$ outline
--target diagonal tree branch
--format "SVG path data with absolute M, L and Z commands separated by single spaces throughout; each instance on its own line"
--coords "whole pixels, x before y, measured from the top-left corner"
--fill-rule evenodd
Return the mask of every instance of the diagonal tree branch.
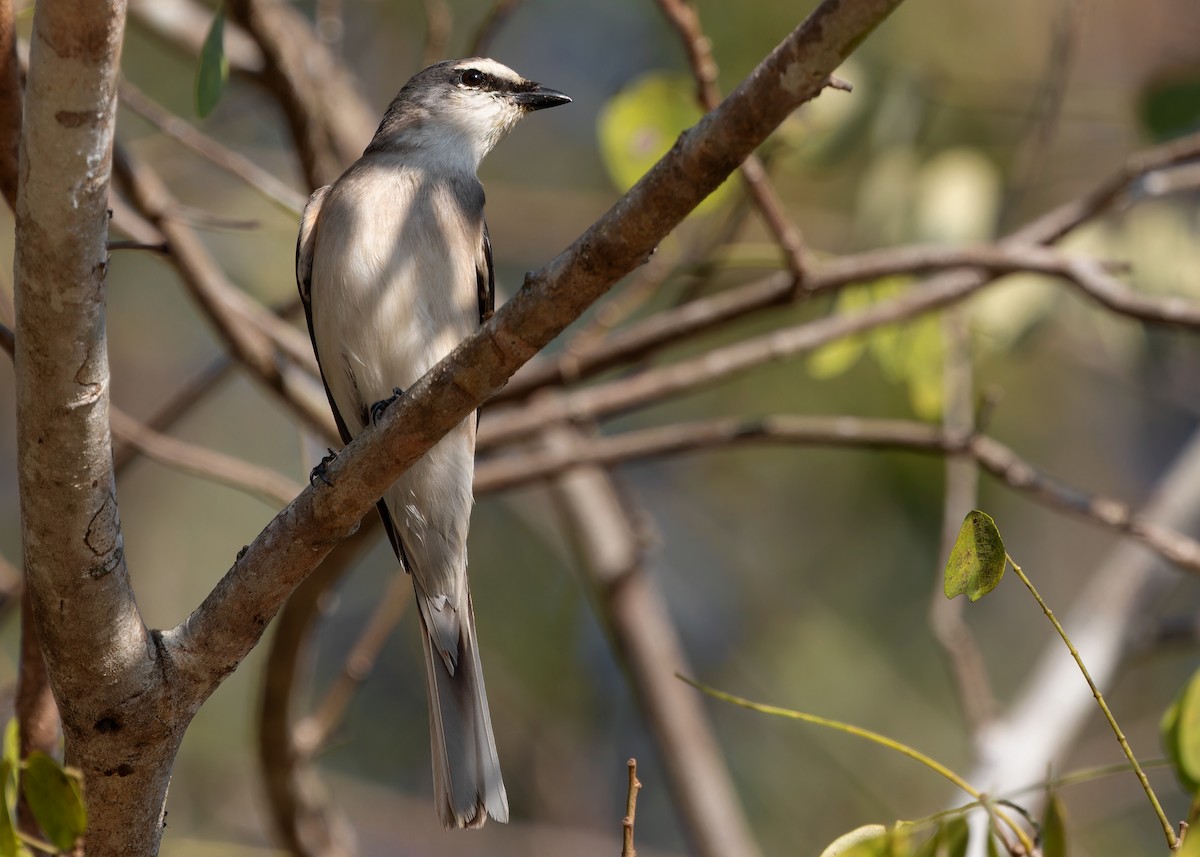
M 277 95 L 292 128 L 307 182 L 313 189 L 331 182 L 363 151 L 375 126 L 374 118 L 345 69 L 335 59 L 328 46 L 313 37 L 312 29 L 299 11 L 280 0 L 230 0 L 229 9 L 232 16 L 256 41 L 266 60 L 262 75 L 264 84 Z
M 526 397 L 536 389 L 578 379 L 646 355 L 735 319 L 785 304 L 796 297 L 793 278 L 781 274 L 663 312 L 620 331 L 605 340 L 571 354 L 569 361 L 547 356 L 530 363 L 494 401 Z M 995 255 L 1018 250 L 1024 245 L 1051 244 L 1089 220 L 1106 211 L 1126 195 L 1131 187 L 1154 173 L 1200 159 L 1200 132 L 1132 155 L 1123 167 L 1091 193 L 1051 210 L 1010 235 L 1000 246 L 988 245 L 987 252 Z M 1111 308 L 1146 320 L 1170 323 L 1170 307 L 1180 299 L 1155 299 L 1112 287 L 1111 282 L 1104 282 L 1090 295 Z M 877 251 L 847 258 L 820 267 L 805 287 L 815 290 L 837 288 L 857 279 L 839 279 L 837 269 L 848 263 L 853 267 L 857 260 L 884 262 L 890 253 L 921 254 L 921 247 Z M 985 284 L 985 273 L 964 271 L 941 274 L 936 288 L 945 288 L 944 278 L 975 278 L 977 288 Z M 985 264 L 973 266 L 988 268 L 993 276 L 1012 270 Z M 875 276 L 898 272 L 884 264 Z M 945 248 L 924 248 L 953 253 Z M 1074 284 L 1086 291 L 1084 283 Z
M 787 218 L 782 205 L 767 175 L 766 168 L 756 155 L 750 155 L 742 165 L 740 172 L 750 197 L 783 254 L 785 263 L 795 280 L 794 289 L 803 289 L 806 274 L 808 250 L 799 231 Z M 718 69 L 711 50 L 711 40 L 703 33 L 697 8 L 688 0 L 656 0 L 665 17 L 679 35 L 687 55 L 697 87 L 697 99 L 705 110 L 713 110 L 720 101 L 720 91 L 717 85 Z
M 190 684 L 188 695 L 202 699 L 245 656 L 286 597 L 407 467 L 504 384 L 509 376 L 569 324 L 618 279 L 643 262 L 657 243 L 736 168 L 797 105 L 818 94 L 829 74 L 860 41 L 899 4 L 899 0 L 867 0 L 853 4 L 827 0 L 768 56 L 723 104 L 682 135 L 672 150 L 618 203 L 548 267 L 528 277 L 522 290 L 484 326 L 410 389 L 376 427 L 361 434 L 327 469 L 333 486 L 309 487 L 271 522 L 188 620 L 163 636 L 170 654 Z
M 959 302 L 991 282 L 990 276 L 966 270 L 934 277 L 894 298 L 851 314 L 829 316 L 724 346 L 695 357 L 650 369 L 636 375 L 558 395 L 545 395 L 529 406 L 489 412 L 480 426 L 478 449 L 487 449 L 535 432 L 548 422 L 576 419 L 600 419 L 710 385 L 767 363 L 787 359 L 835 340 L 920 315 Z M 1043 248 L 990 246 L 965 250 L 913 247 L 872 252 L 838 260 L 811 271 L 810 288 L 821 289 L 891 273 L 910 272 L 936 267 L 937 258 L 955 268 L 964 258 L 975 257 L 978 267 L 989 270 L 1032 270 L 1056 274 L 1076 284 L 1086 278 L 1108 278 L 1099 262 L 1065 257 Z M 1188 301 L 1172 300 L 1161 319 L 1190 326 L 1200 320 L 1200 307 Z M 791 283 L 790 275 L 780 274 L 761 282 L 756 288 L 765 292 Z M 713 317 L 706 315 L 700 319 L 680 319 L 684 324 L 711 323 Z M 730 300 L 743 301 L 748 286 Z
M 988 436 L 951 433 L 930 424 L 900 420 L 872 420 L 845 416 L 829 417 L 777 415 L 758 418 L 720 418 L 637 430 L 591 439 L 585 448 L 576 448 L 569 456 L 541 451 L 505 455 L 483 461 L 476 470 L 475 491 L 480 494 L 506 490 L 555 477 L 574 466 L 606 466 L 732 446 L 761 444 L 842 446 L 866 449 L 890 449 L 969 457 L 981 468 L 1012 489 L 1026 493 L 1039 502 L 1140 541 L 1181 568 L 1200 574 L 1200 542 L 1142 515 L 1123 502 L 1103 495 L 1090 495 L 1061 482 L 1042 471 L 1003 444 Z
M 255 302 L 229 282 L 220 266 L 190 226 L 175 215 L 175 201 L 161 179 L 147 166 L 118 148 L 116 168 L 127 184 L 133 203 L 167 239 L 169 255 L 190 294 L 211 322 L 234 356 L 314 430 L 327 437 L 337 437 L 323 392 L 317 381 L 317 368 L 310 344 L 301 332 Z
M 14 4 L 14 0 L 0 0 L 0 191 L 11 210 L 15 210 L 18 184 L 18 154 L 22 109 L 22 70 L 17 51 L 17 37 Z

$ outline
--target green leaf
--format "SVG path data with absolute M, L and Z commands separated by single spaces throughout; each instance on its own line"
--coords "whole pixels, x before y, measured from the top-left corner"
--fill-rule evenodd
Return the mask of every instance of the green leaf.
M 830 342 L 814 351 L 806 362 L 810 376 L 819 380 L 826 380 L 845 373 L 857 363 L 866 349 L 866 345 L 862 337 L 848 336 Z
M 18 801 L 19 781 L 19 722 L 14 718 L 9 720 L 5 728 L 3 754 L 0 758 L 0 795 L 3 799 L 3 806 L 0 812 L 0 857 L 24 857 L 30 853 L 19 840 L 16 829 L 16 809 Z
M 1179 695 L 1166 712 L 1160 724 L 1160 734 L 1167 754 L 1184 789 L 1191 795 L 1196 795 L 1200 790 L 1200 669 L 1189 680 Z
M 1052 792 L 1048 795 L 1041 822 L 1041 837 L 1042 857 L 1066 857 L 1067 847 L 1064 806 L 1057 792 Z
M 1157 143 L 1183 135 L 1200 127 L 1200 79 L 1173 79 L 1151 83 L 1141 95 L 1139 106 L 1140 119 L 1143 126 Z
M 873 848 L 881 842 L 885 844 L 889 837 L 888 830 L 885 826 L 878 824 L 868 824 L 840 836 L 826 847 L 821 853 L 820 857 L 844 857 L 852 853 L 859 855 L 858 846 Z M 873 853 L 869 850 L 861 853 L 865 854 Z M 886 854 L 886 844 L 885 850 L 877 853 Z
M 597 129 L 602 160 L 614 184 L 623 192 L 633 186 L 672 146 L 682 132 L 700 120 L 702 113 L 695 100 L 695 88 L 690 78 L 658 72 L 652 72 L 636 80 L 608 101 L 598 114 Z M 696 212 L 711 211 L 721 204 L 734 185 L 726 181 L 696 208 Z
M 5 727 L 3 751 L 3 760 L 9 762 L 15 766 L 19 764 L 20 758 L 19 727 L 18 721 L 14 718 L 9 720 Z
M 965 857 L 969 843 L 969 825 L 964 816 L 956 816 L 945 823 L 940 833 L 941 840 L 945 847 L 945 857 Z
M 33 751 L 25 762 L 22 789 L 32 814 L 49 842 L 61 852 L 72 851 L 77 840 L 85 833 L 87 821 L 80 776 L 77 772 L 63 768 L 54 760 L 40 751 Z
M 989 835 L 987 839 L 987 857 L 1001 857 L 1000 850 L 994 835 Z
M 993 519 L 979 510 L 973 510 L 966 516 L 947 563 L 944 579 L 944 592 L 948 599 L 964 593 L 974 603 L 992 591 L 1002 578 L 1006 565 L 1007 555 L 1000 535 Z
M 228 59 L 224 51 L 223 34 L 225 12 L 223 4 L 218 7 L 202 47 L 196 76 L 195 93 L 197 114 L 201 117 L 205 117 L 213 110 L 220 98 L 228 79 L 229 69 Z

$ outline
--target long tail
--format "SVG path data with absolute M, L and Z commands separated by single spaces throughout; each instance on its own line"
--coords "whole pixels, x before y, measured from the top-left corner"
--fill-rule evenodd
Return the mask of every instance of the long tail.
M 445 828 L 480 828 L 489 816 L 500 822 L 508 822 L 509 810 L 494 739 L 476 638 L 473 610 L 469 593 L 467 599 L 467 621 L 462 622 L 456 670 L 452 676 L 442 655 L 433 651 L 422 598 L 417 598 L 422 626 L 422 643 L 425 656 L 429 705 L 435 801 Z

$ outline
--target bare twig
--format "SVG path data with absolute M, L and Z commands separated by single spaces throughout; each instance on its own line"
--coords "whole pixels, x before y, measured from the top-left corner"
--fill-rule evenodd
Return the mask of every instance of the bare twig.
M 228 7 L 233 18 L 242 25 L 257 43 L 266 61 L 262 76 L 264 84 L 275 94 L 286 114 L 295 139 L 307 182 L 312 189 L 330 183 L 359 156 L 369 140 L 377 119 L 365 103 L 347 70 L 315 35 L 312 27 L 299 11 L 280 0 L 230 0 Z
M 198 57 L 213 17 L 213 8 L 195 0 L 132 0 L 129 5 L 130 16 L 133 21 L 193 57 Z M 265 66 L 263 56 L 256 43 L 241 26 L 227 20 L 224 35 L 224 51 L 233 72 L 259 74 Z
M 328 602 L 327 594 L 375 541 L 379 531 L 378 520 L 373 513 L 352 537 L 341 543 L 292 595 L 278 617 L 267 655 L 258 722 L 259 769 L 266 789 L 271 816 L 283 846 L 299 857 L 355 857 L 353 830 L 331 799 L 311 761 L 311 755 L 299 749 L 290 715 L 295 687 L 302 680 L 301 671 L 307 659 L 313 626 Z
M 791 276 L 778 275 L 664 312 L 625 329 L 587 351 L 574 354 L 569 367 L 557 366 L 553 358 L 541 358 L 522 371 L 495 401 L 525 397 L 536 389 L 566 381 L 566 367 L 583 377 L 648 354 L 732 320 L 787 303 L 795 297 Z M 1001 254 L 1028 245 L 1050 244 L 1118 202 L 1131 186 L 1152 173 L 1200 158 L 1200 133 L 1131 155 L 1123 168 L 1088 195 L 1055 208 L 1010 235 L 1001 246 L 989 245 L 984 253 Z M 1105 277 L 1097 278 L 1086 276 L 1073 284 L 1114 310 L 1149 322 L 1174 323 L 1174 307 L 1179 298 L 1153 298 L 1132 293 Z M 842 279 L 837 269 L 846 263 L 852 268 L 865 261 L 864 270 L 884 261 L 867 279 L 904 270 L 911 273 L 922 269 L 918 266 L 887 269 L 889 255 L 896 252 L 915 260 L 929 248 L 898 248 L 849 257 L 817 267 L 808 284 L 811 290 L 835 289 L 860 279 Z M 990 274 L 960 272 L 941 275 L 975 279 L 975 284 L 963 283 L 968 292 L 983 285 L 986 277 L 1015 269 L 974 265 L 990 270 Z M 934 270 L 948 266 L 931 265 L 923 270 Z M 939 248 L 940 252 L 961 252 Z M 935 288 L 945 288 L 942 281 Z
M 341 722 L 354 694 L 371 672 L 387 640 L 404 614 L 413 594 L 413 583 L 405 573 L 397 573 L 390 578 L 386 590 L 346 658 L 342 670 L 311 714 L 303 718 L 295 725 L 294 738 L 297 750 L 304 758 L 309 759 L 327 745 L 333 732 Z
M 227 377 L 235 365 L 226 352 L 222 352 L 197 373 L 195 377 L 180 386 L 172 397 L 156 412 L 143 422 L 151 429 L 158 432 L 166 432 L 198 403 L 215 390 L 218 384 Z M 121 442 L 119 437 L 114 444 L 114 469 L 119 477 L 126 466 L 141 454 L 139 449 L 132 444 Z
M 480 428 L 479 448 L 484 449 L 536 432 L 543 424 L 576 418 L 599 419 L 706 386 L 764 364 L 793 357 L 840 338 L 913 317 L 960 301 L 991 281 L 968 271 L 939 276 L 890 300 L 879 302 L 858 313 L 826 317 L 715 349 L 693 358 L 647 370 L 637 375 L 554 396 L 547 396 L 527 407 L 488 411 Z M 1095 261 L 1067 258 L 1044 248 L 988 245 L 976 248 L 897 248 L 840 259 L 813 270 L 810 285 L 816 290 L 902 271 L 928 270 L 938 259 L 955 267 L 966 258 L 974 258 L 981 269 L 1033 270 L 1057 274 L 1074 282 L 1111 279 Z M 706 328 L 748 304 L 789 289 L 791 277 L 782 273 L 756 284 L 660 314 L 607 340 L 607 350 L 574 355 L 576 373 L 596 371 L 619 351 L 623 358 L 677 335 L 680 330 Z M 1173 300 L 1155 303 L 1156 319 L 1165 323 L 1200 325 L 1200 304 Z M 549 379 L 559 380 L 561 366 L 551 365 L 531 382 L 539 386 Z M 1149 316 L 1149 309 L 1138 296 L 1138 309 Z
M 486 55 L 499 31 L 524 0 L 496 0 L 478 28 L 472 41 L 469 53 L 474 56 L 482 56 Z
M 221 351 L 203 367 L 188 381 L 179 385 L 171 397 L 152 415 L 142 422 L 156 432 L 165 433 L 217 388 L 221 382 L 227 378 L 236 365 L 226 351 Z M 114 446 L 114 466 L 118 476 L 129 463 L 140 455 L 140 451 L 131 444 L 121 443 L 118 439 Z M 276 315 L 287 318 L 297 311 L 298 297 L 273 308 Z
M 146 243 L 138 241 L 128 240 L 110 240 L 107 245 L 109 252 L 133 250 L 134 251 L 145 251 L 164 254 L 168 252 L 168 248 L 165 242 Z
M 1013 243 L 1048 244 L 1055 242 L 1079 226 L 1107 210 L 1117 207 L 1133 187 L 1155 172 L 1200 159 L 1200 131 L 1133 154 L 1126 161 L 1123 167 L 1087 195 L 1059 206 L 1012 233 L 1006 240 Z
M 312 428 L 327 437 L 337 437 L 316 373 L 315 359 L 306 336 L 253 301 L 229 282 L 221 268 L 190 227 L 172 216 L 173 200 L 167 188 L 147 165 L 137 161 L 119 147 L 116 151 L 116 167 L 128 186 L 134 202 L 166 237 L 170 248 L 170 256 L 187 288 L 233 353 L 262 383 L 274 392 Z
M 18 150 L 23 106 L 22 83 L 23 73 L 17 51 L 17 36 L 15 19 L 14 0 L 0 0 L 0 192 L 11 210 L 15 210 L 18 181 Z
M 158 432 L 112 407 L 110 416 L 114 437 L 136 448 L 146 456 L 164 465 L 201 478 L 223 484 L 256 497 L 276 508 L 286 506 L 303 489 L 300 484 L 274 470 L 210 449 L 180 440 Z
M 252 188 L 290 214 L 298 215 L 306 203 L 306 196 L 298 192 L 268 171 L 199 130 L 195 126 L 157 104 L 126 78 L 120 85 L 120 100 L 123 105 L 152 124 L 163 133 L 220 168 L 239 178 Z
M 1200 573 L 1200 542 L 1137 514 L 1125 503 L 1100 495 L 1088 495 L 1041 472 L 1002 443 L 985 436 L 949 436 L 938 426 L 899 420 L 868 420 L 850 417 L 809 417 L 779 415 L 755 419 L 725 418 L 632 431 L 609 437 L 596 437 L 570 451 L 543 451 L 509 455 L 484 461 L 476 469 L 476 491 L 482 494 L 555 477 L 575 466 L 610 466 L 615 464 L 742 444 L 831 445 L 878 449 L 903 449 L 925 453 L 970 455 L 982 468 L 1009 487 L 1028 494 L 1038 501 L 1140 541 L 1180 567 Z
M 626 809 L 626 813 L 622 821 L 623 835 L 623 841 L 621 857 L 636 857 L 637 852 L 634 846 L 634 832 L 637 797 L 642 785 L 637 777 L 637 762 L 635 758 L 630 758 L 627 764 L 628 770 L 628 779 Z
M 655 742 L 683 828 L 696 853 L 704 857 L 758 854 L 758 849 L 736 795 L 713 731 L 698 697 L 670 677 L 686 667 L 686 657 L 662 595 L 647 571 L 643 548 L 636 534 L 637 526 L 610 475 L 598 467 L 587 465 L 565 469 L 555 480 L 554 490 L 600 614 L 610 631 L 618 656 L 624 662 L 642 711 Z M 557 426 L 543 434 L 548 452 L 569 457 L 591 445 L 573 427 Z
M 807 250 L 799 231 L 788 220 L 760 159 L 752 153 L 741 166 L 741 174 L 750 195 L 764 222 L 783 252 L 786 266 L 795 279 L 794 287 L 798 291 L 803 290 L 806 278 Z M 722 98 L 717 83 L 718 69 L 711 51 L 711 40 L 704 35 L 696 8 L 687 0 L 655 0 L 680 37 L 688 57 L 697 86 L 697 99 L 705 110 L 713 110 Z

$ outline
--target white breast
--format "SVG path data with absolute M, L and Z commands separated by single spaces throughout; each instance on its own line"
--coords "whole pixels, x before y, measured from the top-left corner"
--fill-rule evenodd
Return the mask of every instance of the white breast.
M 482 195 L 476 212 L 463 204 L 453 178 L 404 165 L 392 156 L 382 155 L 361 161 L 332 187 L 322 204 L 313 259 L 311 299 L 315 342 L 332 394 L 353 434 L 361 425 L 351 413 L 389 396 L 394 387 L 406 389 L 480 324 L 476 280 L 476 261 L 482 241 Z

